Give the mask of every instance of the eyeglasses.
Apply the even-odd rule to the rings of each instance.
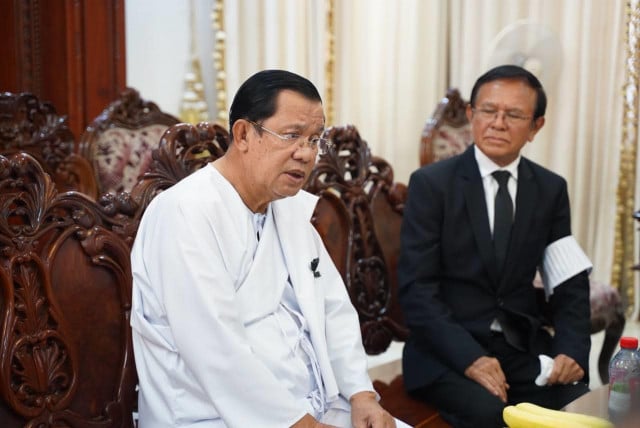
[[[303,136],[295,133],[280,134],[260,124],[247,119],[247,122],[278,138],[289,145],[294,145],[298,144],[300,147],[304,147],[305,142],[311,150],[318,151],[319,154],[325,154],[332,148],[333,144],[328,138],[322,137],[327,133],[323,131],[322,136],[312,136],[307,139]]]
[[[481,120],[489,122],[497,119],[500,112],[503,112],[503,121],[509,125],[514,126],[523,124],[527,121],[531,120],[534,116],[527,116],[511,111],[503,111],[491,108],[472,108],[472,111],[478,115]]]

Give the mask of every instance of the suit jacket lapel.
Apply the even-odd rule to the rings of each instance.
[[[497,285],[499,278],[490,228],[483,185],[477,163],[475,159],[473,146],[472,144],[464,153],[461,157],[461,163],[459,171],[459,178],[464,196],[469,218],[482,261],[486,267],[493,282]]]

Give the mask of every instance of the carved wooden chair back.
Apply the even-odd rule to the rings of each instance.
[[[183,178],[212,161],[220,157],[226,152],[229,142],[229,135],[225,128],[215,123],[202,122],[196,125],[181,123],[176,124],[168,128],[162,136],[158,145],[152,152],[152,158],[147,171],[139,179],[130,192],[106,193],[99,198],[98,202],[109,217],[114,231],[132,245],[141,218],[148,205],[157,194],[175,184]]]
[[[446,95],[438,104],[433,114],[427,121],[422,132],[420,146],[420,164],[424,165],[462,153],[472,142],[470,127],[466,114],[467,101],[463,100],[457,89],[452,88],[447,91]]]
[[[362,335],[366,352],[373,355],[384,352],[393,340],[405,340],[408,334],[397,300],[397,284],[396,271],[400,247],[399,234],[407,186],[393,181],[393,170],[385,160],[371,155],[368,145],[353,126],[331,128],[327,133],[335,145],[335,149],[320,157],[306,185],[306,190],[320,196],[312,221],[320,234],[332,258],[342,275],[353,303],[359,315]]]
[[[4,428],[65,426],[104,427],[133,427],[132,414],[135,401],[136,377],[129,324],[131,297],[131,276],[128,245],[110,227],[101,207],[86,195],[76,192],[58,193],[51,179],[34,157],[24,153],[17,153],[8,157],[0,156],[0,313],[2,317],[0,357],[0,420]]]
[[[6,92],[0,94],[0,154],[7,155],[19,152],[25,152],[33,156],[52,177],[59,191],[77,190],[88,195],[94,199],[97,195],[97,186],[92,168],[88,161],[74,153],[75,138],[69,127],[66,116],[59,116],[52,104],[40,101],[35,95],[28,93],[12,93]]]
[[[306,186],[306,190],[320,196],[312,220],[345,282],[352,302],[359,315],[362,338],[366,352],[371,355],[379,354],[387,350],[392,340],[405,341],[409,336],[398,301],[397,267],[400,250],[400,230],[407,189],[404,184],[394,182],[393,169],[384,159],[371,155],[369,147],[353,126],[331,128],[327,133],[335,145],[335,149],[320,157]],[[376,379],[374,386],[380,395],[380,404],[397,417],[414,426],[441,428],[448,427],[434,408],[409,396],[404,389],[402,375],[398,375],[389,384]]]
[[[87,127],[80,140],[80,153],[91,162],[95,171],[100,193],[111,192],[130,191],[141,175],[148,170],[151,162],[151,152],[157,145],[164,131],[170,126],[180,122],[177,118],[161,111],[155,103],[142,99],[136,89],[128,88],[113,102]]]

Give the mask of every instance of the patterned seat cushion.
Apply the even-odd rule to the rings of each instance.
[[[461,127],[454,127],[444,124],[437,131],[433,140],[433,150],[434,162],[449,158],[463,152],[471,143],[472,139],[470,125],[466,125]]]
[[[132,130],[121,128],[110,128],[103,133],[95,146],[95,151],[93,155],[95,168],[102,187],[100,191],[114,193],[124,191],[129,191],[137,181],[139,176],[148,170],[152,160],[151,153],[158,144],[162,135],[168,126],[163,125],[152,125],[138,130]]]

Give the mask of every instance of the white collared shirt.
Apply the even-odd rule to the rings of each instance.
[[[475,158],[477,162],[482,179],[484,190],[490,229],[493,235],[495,211],[494,203],[495,197],[499,187],[497,180],[491,174],[498,170],[508,171],[510,175],[508,182],[508,188],[513,204],[513,212],[515,216],[516,208],[517,182],[518,178],[518,167],[521,157],[520,155],[512,162],[505,167],[501,167],[484,154],[476,145],[474,149]]]
[[[585,270],[590,271],[593,265],[572,235],[560,239],[548,245],[543,256],[543,261],[539,269],[541,273],[545,290],[545,294],[547,298],[553,293],[553,289],[571,277]],[[497,180],[493,177],[492,173],[498,170],[508,171],[510,175],[508,182],[508,188],[513,204],[513,212],[515,217],[518,174],[518,167],[521,159],[520,155],[512,162],[504,167],[499,166],[481,151],[478,147],[474,145],[474,155],[479,168],[484,190],[490,229],[493,235],[495,212],[494,200],[499,187]],[[491,325],[491,330],[502,331],[498,321],[494,320]]]

